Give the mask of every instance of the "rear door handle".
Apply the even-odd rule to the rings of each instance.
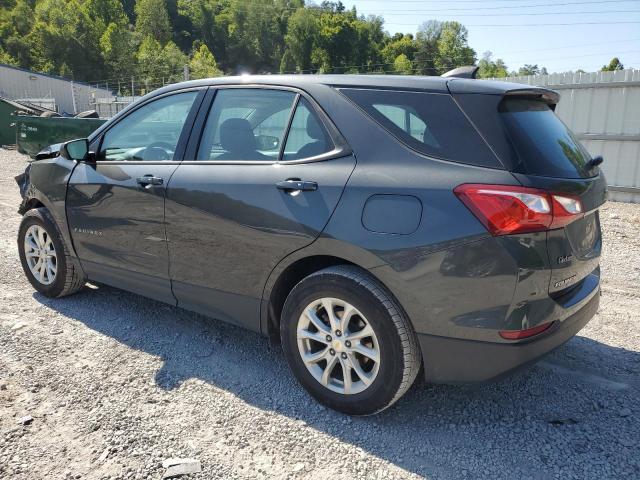
[[[286,179],[288,180],[278,182],[276,185],[278,189],[283,190],[288,192],[297,191],[315,191],[319,188],[317,182],[313,181],[303,181],[299,179]]]
[[[144,176],[140,177],[137,178],[137,183],[144,187],[146,187],[150,185],[162,185],[163,183],[163,178],[154,176],[154,175],[149,174]]]

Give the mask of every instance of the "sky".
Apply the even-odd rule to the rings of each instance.
[[[578,70],[597,71],[617,55],[626,68],[640,68],[640,0],[418,0],[342,0],[347,9],[356,6],[359,14],[383,16],[386,30],[391,34],[398,32],[415,34],[421,23],[430,19],[443,20],[455,20],[466,26],[469,32],[469,44],[476,52],[479,58],[485,50],[493,52],[493,59],[502,58],[510,70],[516,70],[524,64],[537,64],[552,73]]]

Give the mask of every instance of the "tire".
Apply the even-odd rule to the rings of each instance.
[[[55,298],[70,295],[82,289],[86,280],[75,258],[71,257],[58,228],[49,211],[44,208],[38,208],[27,211],[23,217],[18,234],[18,247],[21,263],[26,276],[29,281],[36,290],[47,297]],[[43,229],[46,235],[44,238],[50,237],[50,242],[53,246],[53,255],[56,260],[51,262],[55,265],[55,274],[43,276],[36,277],[32,271],[26,256],[32,253],[31,249],[27,250],[26,241],[27,236],[39,231],[38,229]]]
[[[281,341],[286,358],[296,378],[315,399],[330,408],[349,415],[371,415],[388,408],[400,398],[414,382],[421,365],[421,356],[416,336],[407,317],[388,291],[371,275],[356,267],[342,265],[327,268],[310,275],[298,283],[289,294],[284,305],[280,326]],[[327,308],[334,312],[335,325],[339,327],[345,316],[349,318],[343,332],[329,326]],[[371,336],[364,335],[367,323],[373,332]],[[325,372],[331,361],[335,364],[327,376]],[[364,338],[348,343],[347,338],[356,339],[361,334]],[[317,326],[318,319],[323,321],[323,325]],[[362,356],[361,351],[369,352]]]

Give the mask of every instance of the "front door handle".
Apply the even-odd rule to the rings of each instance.
[[[315,191],[319,188],[317,182],[313,181],[303,181],[299,179],[286,179],[288,180],[278,182],[276,185],[278,189],[283,190],[288,192],[299,191]]]
[[[162,185],[163,183],[163,178],[154,176],[155,175],[148,174],[147,175],[140,177],[137,178],[137,183],[144,187],[147,187],[151,185]]]

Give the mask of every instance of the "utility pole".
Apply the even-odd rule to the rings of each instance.
[[[134,82],[134,78],[132,75],[131,80],[131,96],[134,97],[135,97],[135,89]]]
[[[190,75],[189,68],[189,67],[186,63],[183,68],[183,71],[184,81],[188,81],[189,79],[189,73]]]

